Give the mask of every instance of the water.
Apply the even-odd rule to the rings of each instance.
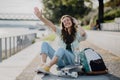
[[[6,49],[5,48],[5,39],[7,36],[7,50],[9,50],[10,44],[9,43],[10,41],[8,37],[15,36],[15,42],[14,44],[13,39],[12,37],[11,40],[11,44],[12,48],[15,46],[17,46],[17,37],[16,36],[19,35],[23,35],[33,33],[37,33],[38,34],[37,37],[40,37],[44,34],[42,33],[46,33],[44,31],[40,31],[38,30],[39,28],[38,23],[40,25],[41,24],[42,27],[42,24],[39,22],[41,21],[16,21],[4,20],[0,20],[0,38],[2,38],[2,50]],[[30,40],[34,37],[31,36],[27,36],[29,39]]]
[[[44,32],[46,35],[46,32],[37,30],[41,28],[47,28],[45,27],[44,27],[42,22],[38,21],[21,21],[17,20],[19,21],[15,20],[13,21],[11,20],[0,20],[0,37],[6,36],[11,35],[9,36],[14,35],[18,35],[31,33],[35,32],[38,33],[38,37],[41,37]]]
[[[34,34],[32,35],[30,34],[34,33],[38,34],[37,35],[37,37],[43,37],[41,36],[46,35],[50,32],[49,31],[46,26],[44,26],[42,25],[44,24],[39,21],[28,21],[12,20],[0,20],[0,37],[1,43],[0,48],[2,51],[2,59],[4,59],[11,56],[12,55],[23,49],[28,46],[33,42],[34,42],[35,36]],[[43,31],[44,29],[42,28],[45,28],[45,31]],[[29,33],[30,35],[28,35]]]

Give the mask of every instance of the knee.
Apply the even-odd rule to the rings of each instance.
[[[48,49],[48,45],[50,45],[46,42],[43,42],[41,46],[41,52],[46,52]]]
[[[46,46],[45,47],[49,45],[47,42],[44,42],[43,41],[42,46]]]
[[[63,53],[64,52],[64,48],[60,48],[56,51],[61,52]]]
[[[62,56],[64,53],[64,48],[59,48],[55,53],[55,55],[60,56]]]

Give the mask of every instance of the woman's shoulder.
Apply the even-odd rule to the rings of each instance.
[[[60,27],[56,26],[56,33],[57,35],[61,35],[61,31]]]

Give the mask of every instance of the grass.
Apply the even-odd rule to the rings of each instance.
[[[81,27],[86,30],[90,30],[90,26],[88,25],[83,26]]]
[[[43,41],[54,41],[56,37],[56,35],[52,33],[53,34],[50,34],[43,39]]]
[[[108,21],[103,21],[106,23],[114,22],[114,20],[106,20]]]

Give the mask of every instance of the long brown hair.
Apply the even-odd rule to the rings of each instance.
[[[62,39],[66,44],[70,44],[75,40],[76,36],[75,37],[76,33],[76,26],[74,22],[72,17],[68,15],[64,15],[63,17],[62,15],[61,21],[62,31],[61,29],[62,34],[61,35]],[[68,29],[67,31],[62,21],[65,17],[69,17],[72,23],[71,30],[70,29],[71,33],[71,34],[68,33]]]

